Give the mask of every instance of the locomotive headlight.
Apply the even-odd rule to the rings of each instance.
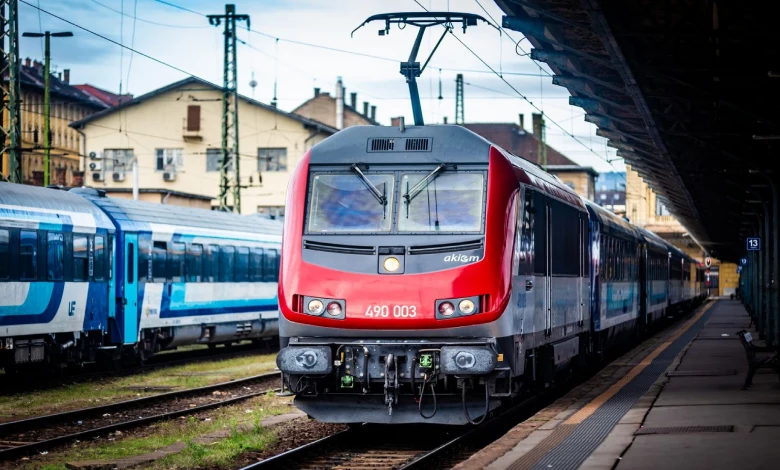
[[[459,303],[458,307],[461,313],[468,315],[474,313],[475,311],[475,307],[474,303],[470,300],[468,299],[464,299]]]
[[[398,270],[400,266],[400,263],[398,259],[394,257],[389,257],[384,260],[383,265],[384,269],[389,272],[394,272]]]
[[[342,309],[341,305],[337,302],[332,302],[328,304],[327,309],[327,313],[332,316],[338,316],[342,313]]]
[[[439,313],[444,316],[449,316],[453,315],[454,311],[454,305],[450,302],[442,302],[439,306]]]
[[[308,307],[309,312],[314,315],[318,315],[322,314],[324,310],[324,306],[322,302],[320,300],[314,299],[309,302]]]

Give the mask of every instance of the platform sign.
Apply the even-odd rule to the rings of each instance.
[[[747,265],[748,259],[746,257],[742,257],[740,261],[741,261],[741,265]]]
[[[706,257],[705,260],[705,265],[708,267],[712,266],[711,265],[711,259],[710,257]]]
[[[760,238],[756,237],[752,237],[754,238],[747,238],[747,250],[750,251],[760,251],[761,247],[761,242]]]

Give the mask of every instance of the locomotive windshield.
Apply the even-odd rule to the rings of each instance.
[[[313,176],[309,208],[308,231],[316,233],[360,232],[389,232],[393,223],[390,211],[393,202],[394,174],[366,174],[365,178],[370,184],[365,184],[364,180],[355,173],[348,174],[319,174]],[[372,190],[371,185],[388,200],[386,205],[379,201]]]
[[[415,197],[403,198],[399,201],[398,230],[404,232],[427,232],[431,231],[452,232],[461,232],[482,231],[483,196],[484,192],[484,173],[449,173],[443,172],[431,177],[431,173],[411,173],[401,175],[401,192]],[[414,188],[428,177],[428,183],[415,193]]]

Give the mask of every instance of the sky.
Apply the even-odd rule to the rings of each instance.
[[[548,143],[579,164],[601,172],[624,171],[624,164],[595,132],[597,127],[584,121],[584,110],[568,105],[568,90],[552,84],[550,68],[527,57],[532,45],[519,32],[498,29],[503,13],[493,0],[407,0],[234,0],[237,13],[250,15],[250,31],[244,21],[238,25],[238,92],[267,103],[273,99],[275,82],[278,107],[289,112],[313,95],[313,87],[334,94],[336,79],[341,76],[347,93],[357,92],[360,111],[364,100],[377,107],[377,121],[389,125],[391,117],[404,116],[407,123],[413,122],[407,84],[399,72],[399,62],[407,59],[416,35],[414,26],[401,30],[394,26],[388,35],[378,36],[385,23],[372,22],[349,36],[370,15],[399,11],[456,11],[479,14],[491,23],[453,32],[467,47],[450,35],[446,36],[418,80],[425,123],[454,122],[456,74],[464,74],[464,112],[466,122],[518,122],[520,113],[525,114],[526,129],[531,130],[531,113],[544,111]],[[75,37],[51,39],[52,70],[71,69],[71,84],[87,83],[115,92],[131,93],[138,96],[191,75],[219,84],[223,81],[223,26],[210,26],[206,14],[224,14],[224,3],[208,0],[19,0],[21,32],[72,31]],[[41,39],[20,37],[21,57],[43,60],[43,45]],[[444,29],[436,26],[425,33],[418,59],[423,64]],[[78,27],[78,25],[104,37],[99,37]]]

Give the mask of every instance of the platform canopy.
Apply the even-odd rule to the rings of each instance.
[[[502,22],[505,28],[522,32],[532,44],[531,58],[547,63],[554,72],[553,83],[567,88],[571,94],[570,103],[586,110],[585,120],[598,126],[598,132],[640,174],[670,210],[711,256],[735,262],[746,250],[746,237],[759,236],[757,219],[764,216],[763,200],[771,214],[771,184],[778,181],[776,168],[780,162],[780,38],[777,32],[780,3],[713,0],[608,0],[496,0],[506,15]]]

